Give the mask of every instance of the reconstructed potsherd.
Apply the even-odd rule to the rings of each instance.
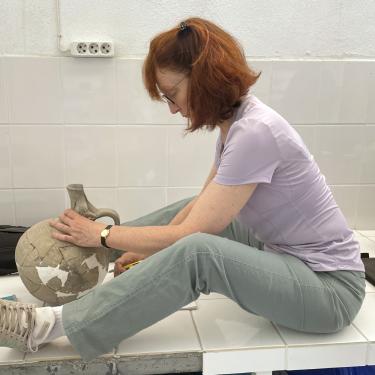
[[[50,226],[49,219],[35,224],[22,235],[18,242],[15,253],[15,259],[20,277],[28,291],[38,299],[52,306],[65,304],[81,297],[103,282],[108,270],[109,260],[109,252],[107,248],[87,248],[79,247],[67,242],[63,242],[52,238],[52,232],[56,230]],[[111,216],[117,225],[120,221],[118,215],[115,211],[107,209],[96,209],[86,198],[82,185],[74,184],[67,187],[71,201],[71,207],[82,215],[94,220],[99,217],[106,216]]]
[[[20,277],[24,284],[31,294],[40,300],[52,306],[64,304],[79,298],[98,285],[102,283],[108,270],[109,258],[107,249],[101,248],[81,248],[68,243],[56,240],[51,237],[52,230],[47,219],[34,225],[23,234],[17,245],[15,257],[16,263]]]

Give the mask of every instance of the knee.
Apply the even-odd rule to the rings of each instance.
[[[215,235],[199,232],[197,232],[184,237],[176,242],[173,246],[176,246],[176,250],[185,253],[190,256],[194,254],[205,252],[211,252],[215,248],[214,243],[217,240]]]

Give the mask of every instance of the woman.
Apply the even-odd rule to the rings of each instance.
[[[172,113],[179,113],[188,119],[188,131],[220,128],[214,163],[202,191],[197,197],[180,201],[134,221],[105,230],[105,224],[90,221],[69,209],[50,225],[55,228],[54,238],[84,247],[103,246],[129,251],[116,261],[116,278],[65,306],[37,308],[22,304],[17,305],[22,314],[16,316],[15,303],[1,302],[2,316],[8,316],[4,325],[16,333],[11,337],[3,328],[0,338],[4,345],[35,351],[39,345],[65,334],[84,360],[90,360],[111,350],[124,339],[153,324],[198,298],[201,293],[217,292],[229,297],[244,309],[281,325],[305,332],[335,332],[350,324],[359,310],[365,294],[364,267],[360,257],[360,249],[313,158],[300,137],[287,121],[251,94],[251,87],[259,77],[247,65],[242,49],[230,35],[209,21],[192,17],[153,39],[144,66],[145,86],[153,99],[166,101]],[[122,266],[142,259],[140,263],[123,273]]]

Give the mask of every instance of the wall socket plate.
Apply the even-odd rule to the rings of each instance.
[[[71,55],[77,57],[114,57],[114,46],[113,42],[109,41],[75,41],[71,43],[70,48]]]

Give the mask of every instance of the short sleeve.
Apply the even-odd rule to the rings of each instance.
[[[224,148],[220,159],[217,173],[213,180],[219,184],[230,185],[238,185],[250,183],[270,183],[274,173],[281,160],[280,152],[276,141],[269,126],[261,122],[241,120],[233,124],[228,133]]]

